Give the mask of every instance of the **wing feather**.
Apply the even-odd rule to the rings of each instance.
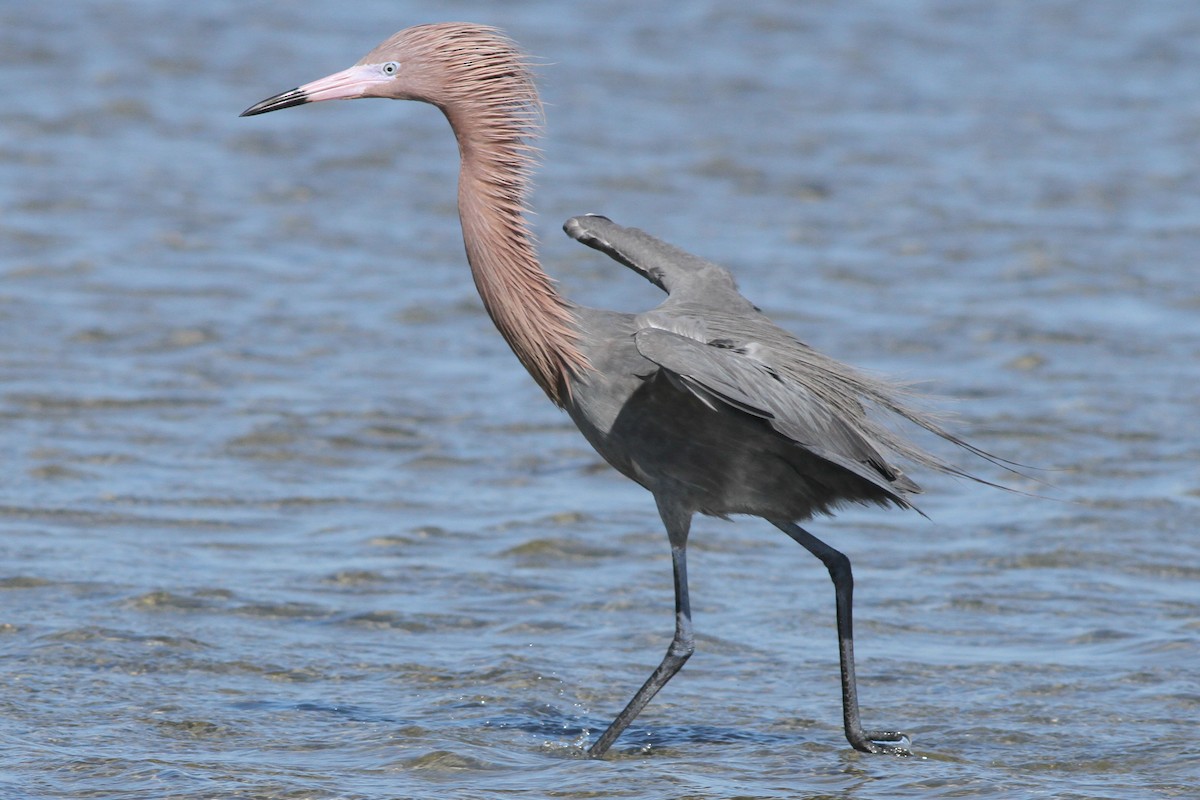
[[[919,488],[899,471],[891,467],[876,447],[826,406],[817,394],[798,382],[777,372],[770,365],[735,348],[710,344],[658,328],[642,328],[634,334],[635,345],[643,356],[665,370],[674,383],[690,392],[712,408],[719,402],[732,409],[764,419],[779,433],[814,454],[863,478],[889,492],[919,492]]]

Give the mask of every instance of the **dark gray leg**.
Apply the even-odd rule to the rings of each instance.
[[[692,513],[665,507],[660,501],[659,510],[671,542],[675,595],[675,631],[673,639],[661,663],[602,735],[587,751],[590,757],[602,757],[619,736],[655,695],[680,669],[694,651],[694,644],[687,582],[686,559],[686,546]]]
[[[773,524],[819,559],[827,567],[835,588],[835,593],[845,734],[850,744],[861,752],[910,755],[906,745],[909,740],[905,734],[896,731],[864,730],[861,724],[857,697],[853,642],[852,607],[853,581],[850,561],[846,556],[793,523],[771,520]]]

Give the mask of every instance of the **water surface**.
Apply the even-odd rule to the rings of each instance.
[[[143,2],[0,6],[0,435],[8,460],[0,503],[1,795],[5,797],[227,798],[542,797],[718,798],[1189,797],[1200,780],[1200,546],[1197,531],[1200,384],[1199,14],[1191,3],[692,3],[660,8],[614,3],[173,3]],[[1051,488],[972,464],[983,477],[1068,501],[1037,500],[929,475],[920,516],[862,509],[810,526],[855,561],[860,687],[866,724],[909,731],[919,757],[875,758],[853,752],[841,737],[831,588],[821,565],[760,520],[697,521],[691,541],[697,655],[600,763],[579,757],[658,661],[672,631],[669,552],[649,495],[607,469],[529,380],[482,312],[464,264],[453,201],[457,154],[445,123],[432,108],[384,102],[333,104],[238,120],[252,102],[348,65],[398,27],[454,17],[501,25],[538,57],[549,122],[536,202],[547,267],[578,300],[633,311],[657,303],[657,290],[557,231],[568,215],[600,211],[731,266],[745,293],[813,346],[864,367],[930,383],[969,440],[1026,464],[1051,466]]]

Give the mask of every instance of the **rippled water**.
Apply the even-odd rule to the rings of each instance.
[[[1195,529],[1200,457],[1200,169],[1200,13],[1193,3],[1044,2],[571,4],[142,2],[0,5],[0,436],[9,459],[0,500],[0,795],[6,798],[763,797],[1193,797],[1200,778],[1200,546]],[[820,565],[760,520],[697,521],[691,566],[699,652],[602,762],[579,758],[658,660],[672,630],[668,548],[648,494],[609,471],[526,377],[482,313],[464,265],[453,202],[457,155],[445,124],[432,108],[379,102],[308,107],[248,120],[236,114],[259,99],[348,65],[395,28],[448,17],[500,24],[538,56],[549,119],[537,217],[549,268],[580,301],[635,311],[657,302],[657,290],[558,233],[561,219],[591,210],[643,227],[735,269],[745,293],[814,346],[860,365],[933,382],[972,441],[1024,463],[1054,467],[1049,486],[1014,484],[1067,501],[1032,499],[927,475],[922,517],[861,509],[811,526],[851,556],[856,566],[860,687],[867,724],[909,730],[919,758],[868,757],[850,750],[840,731],[831,587]]]

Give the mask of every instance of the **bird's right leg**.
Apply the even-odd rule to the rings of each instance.
[[[666,654],[657,668],[601,736],[587,751],[590,757],[602,757],[619,736],[663,686],[678,672],[694,651],[694,643],[686,571],[686,546],[692,513],[671,507],[659,500],[659,510],[670,539],[674,579],[676,624],[674,636]]]
[[[897,731],[864,730],[861,723],[857,696],[853,640],[852,607],[853,581],[850,561],[845,555],[791,522],[771,520],[773,524],[819,559],[827,568],[834,584],[841,674],[843,709],[845,735],[852,746],[861,752],[909,755],[907,735]]]

